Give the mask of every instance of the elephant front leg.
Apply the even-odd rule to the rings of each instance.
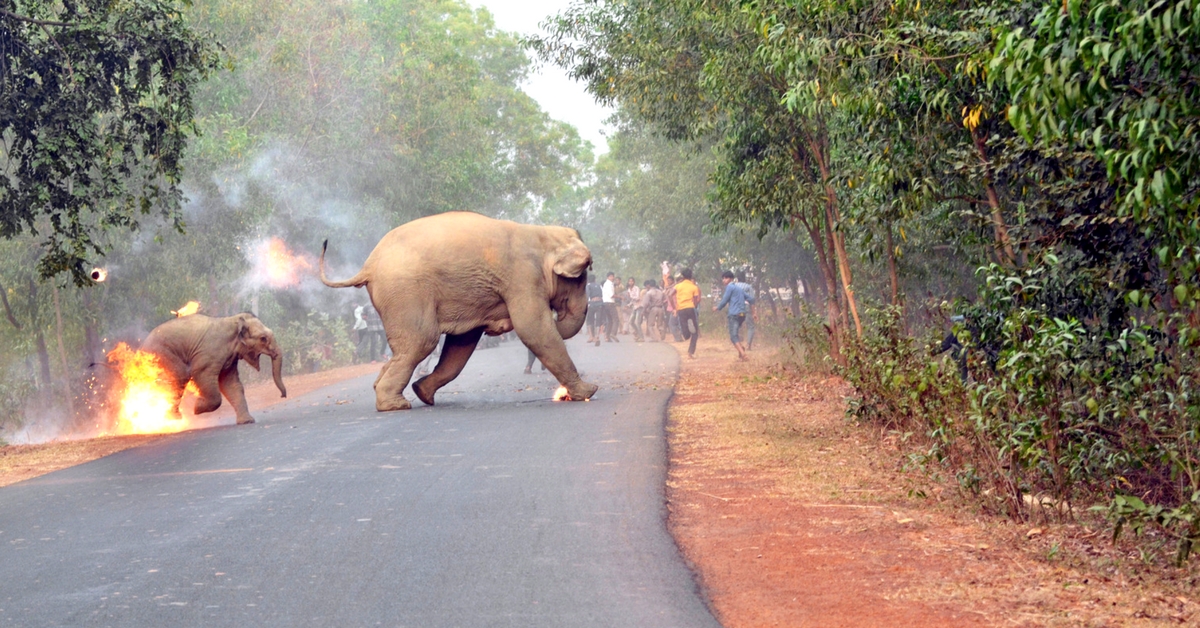
[[[515,331],[523,342],[567,390],[571,400],[580,401],[590,399],[600,387],[582,380],[575,365],[568,354],[565,343],[559,333],[548,307],[522,306],[515,308],[510,304],[509,308]]]
[[[249,414],[243,385],[240,381],[236,363],[233,367],[221,373],[219,380],[220,392],[231,404],[235,410],[238,425],[254,423],[255,419]]]
[[[458,376],[473,353],[485,328],[481,327],[462,334],[447,334],[437,366],[430,374],[417,381],[413,386],[413,391],[420,400],[428,405],[434,405],[434,393]]]

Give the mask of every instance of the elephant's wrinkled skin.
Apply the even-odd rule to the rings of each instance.
[[[243,387],[238,374],[238,361],[244,358],[254,369],[259,370],[260,355],[268,355],[272,360],[272,372],[275,383],[284,398],[287,391],[282,380],[282,354],[271,330],[252,314],[244,313],[229,317],[216,318],[195,314],[171,320],[155,328],[141,345],[141,350],[156,354],[174,383],[176,411],[188,380],[193,381],[199,391],[194,410],[196,414],[211,412],[220,407],[222,394],[235,409],[238,424],[254,423],[254,418],[249,414]]]
[[[599,387],[582,380],[562,341],[575,335],[585,322],[587,307],[585,286],[592,255],[574,228],[524,225],[467,212],[452,212],[411,221],[385,234],[355,277],[336,283],[325,278],[323,248],[321,256],[320,278],[328,287],[366,287],[375,308],[379,311],[393,356],[383,368],[375,383],[377,411],[409,409],[412,404],[402,395],[417,365],[433,351],[441,334],[447,334],[440,358],[435,370],[412,385],[415,393],[425,404],[433,405],[435,392],[458,376],[484,333],[498,335],[513,330],[567,390],[572,400],[588,400]]]

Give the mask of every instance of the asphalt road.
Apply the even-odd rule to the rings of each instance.
[[[438,406],[380,415],[373,410],[372,376],[347,382],[262,410],[251,409],[259,423],[185,432],[93,462],[0,489],[0,626],[516,626],[717,627],[664,525],[665,409],[678,368],[677,353],[666,345],[625,343],[592,347],[577,339],[568,344],[585,377],[603,387],[593,402],[550,402],[556,382],[547,374],[522,375],[526,349],[516,344],[477,352],[460,378],[438,394]]]

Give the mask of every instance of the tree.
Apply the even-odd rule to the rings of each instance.
[[[826,284],[828,319],[834,356],[840,358],[841,332],[849,325],[845,312],[852,313],[859,331],[857,309],[831,164],[826,120],[818,116],[798,116],[781,102],[788,87],[785,74],[763,62],[757,55],[761,37],[754,21],[740,6],[705,0],[687,0],[676,2],[578,3],[549,22],[550,35],[530,41],[543,58],[558,63],[587,84],[589,91],[602,101],[619,104],[623,111],[671,139],[710,142],[719,153],[713,179],[716,202],[712,216],[721,225],[754,225],[761,229],[786,227],[809,236]]]
[[[69,272],[78,286],[88,283],[86,262],[104,254],[108,247],[107,232],[138,230],[143,216],[158,214],[180,228],[182,159],[188,138],[196,134],[192,96],[197,84],[219,65],[217,44],[192,29],[184,12],[189,0],[63,0],[59,2],[0,0],[0,129],[5,177],[0,177],[0,237],[11,239],[27,232],[43,237],[37,268],[42,279]]]

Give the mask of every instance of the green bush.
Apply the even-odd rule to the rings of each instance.
[[[814,311],[807,302],[802,301],[796,309],[795,316],[783,318],[779,321],[771,324],[781,330],[777,333],[781,339],[781,359],[786,366],[808,372],[826,372],[831,369],[829,333],[823,316]]]
[[[331,317],[327,313],[311,312],[303,319],[290,321],[275,333],[284,354],[285,373],[292,374],[314,372],[351,364],[354,360],[355,352],[355,345],[350,336],[350,330],[344,322]]]
[[[840,372],[857,391],[848,408],[855,418],[900,433],[928,447],[911,456],[919,463],[953,472],[963,489],[1015,517],[1071,518],[1079,514],[1075,504],[1108,503],[1094,508],[1110,516],[1115,538],[1127,529],[1139,534],[1151,526],[1177,541],[1176,562],[1185,561],[1200,538],[1200,340],[1196,294],[1186,287],[1174,290],[1175,308],[1167,314],[1140,292],[1132,292],[1122,307],[1151,315],[1129,318],[1117,329],[1107,317],[1075,318],[1062,308],[1086,303],[1087,279],[1062,272],[1051,258],[1046,264],[1010,274],[994,266],[984,269],[985,285],[956,334],[968,348],[970,384],[963,382],[952,359],[930,357],[942,349],[937,330],[927,330],[919,341],[905,331],[899,309],[865,310],[865,337],[846,346],[847,366]]]

